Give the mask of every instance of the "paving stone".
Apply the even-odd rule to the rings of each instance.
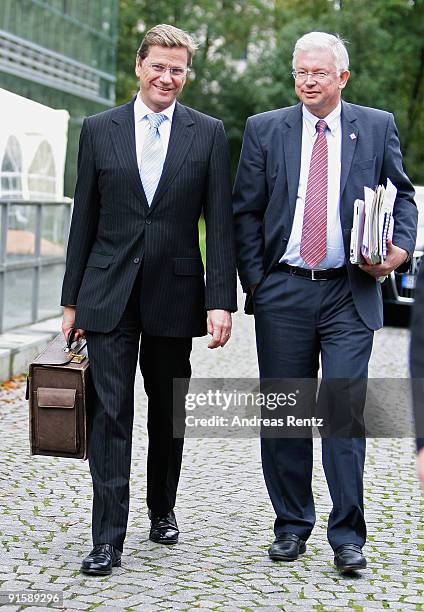
[[[332,506],[321,465],[319,440],[314,440],[314,490],[318,520],[304,556],[295,563],[271,563],[266,551],[273,538],[273,513],[261,473],[259,440],[253,438],[235,439],[187,438],[176,511],[181,532],[180,544],[168,550],[147,540],[149,525],[146,507],[146,399],[140,375],[136,379],[131,509],[122,567],[105,577],[82,576],[79,571],[81,560],[90,550],[91,479],[87,462],[28,455],[28,413],[23,383],[11,389],[0,388],[0,429],[3,438],[0,459],[0,588],[64,590],[65,610],[120,610],[125,608],[144,611],[205,609],[225,611],[248,610],[330,611],[350,608],[412,610],[424,605],[424,546],[424,495],[420,494],[416,478],[413,442],[408,439],[369,439],[365,475],[365,505],[369,539],[365,551],[370,566],[356,578],[339,576],[333,566],[333,555],[326,539],[326,522]],[[207,350],[207,338],[195,339],[192,360],[194,377],[257,377],[253,319],[238,312],[234,318],[234,330],[229,344],[224,350]],[[370,376],[407,376],[407,355],[409,338],[407,330],[386,328],[377,332],[370,368]],[[34,339],[53,330],[48,325],[23,332],[12,347],[13,351],[26,334]],[[396,345],[396,360],[386,359]]]
[[[87,605],[87,604],[78,601],[74,598],[76,594],[72,594],[72,598],[69,593],[65,593],[63,599],[64,610],[73,609],[86,609]]]

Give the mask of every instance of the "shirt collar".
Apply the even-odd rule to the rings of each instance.
[[[136,124],[146,117],[149,113],[150,114],[154,112],[144,103],[139,92],[136,97],[134,104],[134,115]],[[172,124],[173,115],[175,110],[176,100],[167,108],[161,111],[170,121]]]
[[[341,102],[340,100],[335,109],[328,114],[324,119],[330,132],[332,136],[335,136],[337,130],[340,126],[341,110]],[[313,115],[303,104],[302,106],[303,118],[305,121],[307,128],[312,137],[316,134],[316,123],[320,118]]]

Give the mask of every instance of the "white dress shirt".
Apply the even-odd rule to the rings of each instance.
[[[135,135],[136,151],[138,168],[140,168],[141,153],[144,140],[150,125],[146,115],[153,113],[154,111],[149,108],[142,100],[139,92],[135,100],[134,105]],[[164,154],[163,160],[165,160],[168,148],[173,116],[175,108],[175,100],[170,106],[161,112],[163,114],[168,118],[162,122],[158,129],[159,131]]]
[[[341,102],[324,120],[328,126],[325,132],[328,148],[328,185],[327,208],[327,253],[325,258],[314,269],[325,269],[339,267],[345,265],[345,257],[342,232],[340,220],[340,190],[341,168]],[[301,159],[301,165],[295,212],[292,229],[286,250],[280,261],[295,266],[309,268],[300,255],[300,247],[308,176],[313,145],[317,137],[316,124],[319,118],[314,116],[304,105],[302,109],[303,117]]]

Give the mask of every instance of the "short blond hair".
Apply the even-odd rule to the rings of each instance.
[[[188,55],[188,65],[191,65],[193,55],[197,47],[197,45],[191,36],[186,32],[169,24],[159,24],[148,31],[142,41],[137,52],[137,54],[142,60],[146,58],[149,52],[150,46],[156,45],[170,48],[175,47],[186,48]]]

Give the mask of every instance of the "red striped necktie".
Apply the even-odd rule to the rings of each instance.
[[[325,258],[327,249],[327,203],[328,181],[328,147],[325,132],[327,125],[325,121],[319,120],[316,125],[317,136],[312,151],[306,193],[300,249],[300,254],[302,258],[309,267],[313,268]]]

